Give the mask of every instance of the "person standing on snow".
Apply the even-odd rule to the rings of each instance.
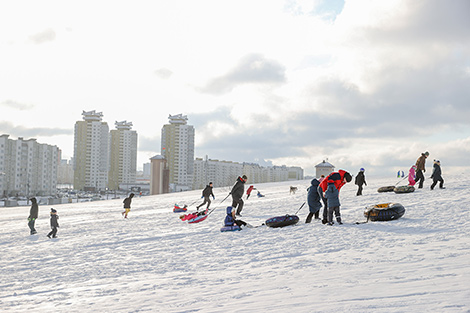
[[[128,196],[130,197],[125,198],[123,202],[124,204],[124,210],[126,211],[122,212],[122,214],[124,217],[125,218],[127,218],[128,213],[130,212],[131,207],[131,203],[133,196],[134,198],[134,193],[132,193]]]
[[[445,187],[443,187],[444,181],[441,175],[442,174],[439,160],[434,160],[433,171],[431,178],[433,179],[433,183],[430,188],[432,191],[438,182],[440,182],[439,187],[441,189],[445,189]]]
[[[247,198],[246,198],[247,200],[250,196],[251,192],[255,189],[253,185],[251,185],[247,190],[246,194],[247,192]]]
[[[57,230],[59,227],[58,221],[59,217],[57,214],[57,212],[55,209],[51,208],[51,210],[50,215],[51,215],[50,219],[50,223],[52,230],[47,235],[48,238],[56,238]]]
[[[423,188],[423,184],[425,179],[424,177],[425,167],[426,158],[429,156],[429,152],[425,151],[427,152],[421,154],[421,156],[417,159],[416,164],[417,169],[416,176],[416,183],[419,183],[418,188]]]
[[[319,219],[319,212],[321,208],[322,207],[320,194],[318,192],[318,187],[320,183],[321,182],[314,178],[311,182],[311,186],[307,189],[308,193],[307,197],[307,201],[309,208],[309,213],[306,219],[305,223],[310,223],[312,219],[313,216],[315,216],[315,219]]]
[[[37,199],[34,197],[30,199],[32,204],[30,210],[30,214],[28,218],[28,225],[30,229],[30,234],[32,235],[37,233],[37,231],[35,229],[35,221],[38,217],[38,208]]]
[[[197,210],[202,206],[207,203],[207,208],[208,210],[211,203],[210,196],[212,196],[215,201],[215,197],[212,190],[213,189],[213,185],[211,181],[205,188],[202,192],[202,196],[204,199],[203,203],[197,206]]]
[[[243,208],[244,203],[242,199],[242,197],[244,193],[244,184],[245,184],[247,180],[247,176],[243,175],[242,177],[238,177],[236,182],[233,187],[230,193],[232,196],[232,205],[233,209],[237,208],[236,214],[237,216],[241,216],[241,212]]]
[[[412,166],[409,171],[408,178],[409,186],[414,186],[416,183],[416,165],[412,165]]]
[[[318,191],[322,197],[326,198],[324,194],[326,192],[329,183],[333,183],[339,193],[340,189],[348,182],[352,181],[352,177],[349,172],[342,170],[337,171],[339,172],[333,172],[329,174],[326,178],[321,181],[319,187]],[[323,216],[322,223],[325,224],[328,222],[328,209],[330,206],[328,203],[328,199],[326,199],[326,203],[325,207],[323,211]]]
[[[333,219],[333,214],[334,212],[338,224],[343,224],[341,219],[340,210],[339,191],[336,187],[334,183],[335,182],[329,182],[328,185],[327,189],[325,193],[325,198],[327,199],[328,207],[328,223],[326,224],[331,225],[330,226],[334,224]]]
[[[355,179],[355,184],[358,185],[358,190],[356,196],[362,195],[363,188],[362,186],[364,183],[367,187],[367,184],[365,178],[365,173],[364,175],[365,169],[363,168],[361,168]]]

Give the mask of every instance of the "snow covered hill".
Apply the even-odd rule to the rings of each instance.
[[[304,223],[308,210],[306,205],[298,214],[302,221],[297,225],[277,229],[262,227],[227,233],[220,232],[229,199],[221,203],[228,193],[227,188],[214,188],[216,199],[211,206],[217,208],[203,223],[191,224],[181,221],[172,210],[175,203],[181,204],[200,203],[201,190],[137,198],[133,200],[129,219],[122,219],[122,200],[115,200],[57,205],[60,227],[57,239],[48,240],[50,207],[42,205],[36,227],[38,235],[30,236],[27,221],[30,207],[0,208],[0,307],[2,312],[294,312],[470,312],[470,235],[469,200],[470,178],[463,176],[444,176],[446,189],[429,191],[430,179],[425,180],[425,188],[409,194],[377,193],[377,187],[396,184],[397,178],[369,179],[362,197],[355,196],[356,186],[350,183],[342,188],[340,195],[344,225],[324,226],[318,219],[309,224]],[[258,199],[254,193],[246,202],[242,219],[254,225],[260,225],[269,217],[295,213],[306,199],[307,181],[255,185],[267,197]],[[366,206],[385,202],[399,202],[406,207],[406,214],[399,220],[356,225],[355,221],[366,221],[363,212]],[[289,194],[290,184],[300,189],[295,195]]]

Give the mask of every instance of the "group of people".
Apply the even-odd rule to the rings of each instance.
[[[38,217],[39,209],[37,201],[38,200],[34,197],[30,199],[30,200],[32,204],[30,210],[30,214],[28,218],[28,225],[30,229],[30,234],[33,235],[37,233],[36,229],[35,228],[35,223]],[[55,238],[57,237],[57,233],[59,226],[58,221],[59,217],[56,210],[53,208],[51,208],[50,217],[50,221],[51,229],[52,229],[46,236],[49,238]]]
[[[426,170],[425,165],[426,160],[429,155],[429,151],[425,151],[417,160],[416,163],[411,167],[409,171],[408,178],[409,186],[413,186],[418,183],[418,188],[423,188],[424,181],[425,179],[424,174]],[[430,177],[434,181],[430,187],[431,190],[433,190],[439,181],[439,189],[446,189],[443,185],[444,181],[442,177],[442,173],[439,160],[434,160],[433,171]]]

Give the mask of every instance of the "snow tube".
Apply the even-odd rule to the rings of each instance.
[[[242,229],[237,225],[236,224],[232,226],[223,226],[220,230],[221,232],[234,231],[239,231]]]
[[[198,223],[205,220],[208,216],[209,215],[201,215],[190,219],[188,219],[188,223]]]
[[[378,190],[376,190],[380,193],[385,192],[390,192],[394,191],[395,186],[386,186],[378,188]]]
[[[187,208],[185,207],[180,207],[177,205],[175,205],[173,211],[175,213],[179,213],[188,211],[187,210]]]
[[[364,212],[364,216],[368,218],[368,220],[373,221],[388,221],[398,219],[403,216],[405,212],[405,208],[399,203],[385,203],[383,204],[379,204],[366,207],[366,209]]]
[[[398,186],[400,187],[395,187],[393,191],[396,193],[410,193],[415,191],[415,188],[412,186]]]
[[[281,216],[273,217],[265,221],[266,226],[274,228],[287,226],[297,224],[300,218],[296,215],[284,215],[286,216]]]

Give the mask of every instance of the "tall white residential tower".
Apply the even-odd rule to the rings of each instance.
[[[132,130],[132,122],[123,121],[119,122],[115,121],[116,129],[110,131],[110,160],[109,183],[108,185],[110,190],[118,190],[120,185],[124,185],[124,188],[134,185],[136,180],[137,158],[137,132]]]

